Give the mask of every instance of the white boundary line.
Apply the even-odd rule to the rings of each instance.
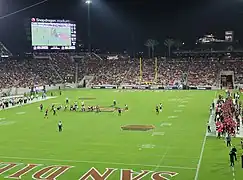
[[[191,170],[195,170],[196,168],[191,167],[173,166],[161,166],[157,165],[143,164],[131,164],[116,162],[112,162],[94,161],[76,160],[70,160],[52,159],[47,159],[37,158],[19,157],[14,157],[0,156],[0,159],[9,159],[24,160],[28,160],[45,161],[62,162],[78,163],[82,163],[99,164],[117,165],[134,166],[141,166],[150,167],[154,167],[159,168],[157,167],[167,168],[182,169]]]
[[[196,170],[196,174],[194,180],[197,180],[198,178],[200,168],[203,155],[206,141],[207,137],[205,132],[205,134],[204,139],[202,145],[201,151],[199,159]]]
[[[198,177],[200,168],[203,155],[205,147],[207,136],[207,130],[206,130],[202,145],[201,151],[199,159],[197,166],[196,172],[194,180],[198,180]],[[215,91],[214,99],[215,99],[217,95],[217,91]],[[208,118],[211,118],[211,114],[210,117]]]

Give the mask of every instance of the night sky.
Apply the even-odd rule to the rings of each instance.
[[[91,25],[92,45],[94,47],[113,52],[126,50],[131,51],[134,47],[136,51],[146,51],[143,45],[148,38],[156,39],[160,44],[156,50],[163,52],[165,49],[163,43],[166,38],[170,38],[179,39],[184,42],[188,47],[195,43],[196,39],[208,33],[212,33],[219,38],[224,38],[224,31],[232,29],[235,33],[235,38],[243,42],[243,0],[157,0],[93,0],[91,11]],[[25,19],[35,17],[57,19],[67,19],[76,21],[77,25],[77,39],[80,39],[86,46],[87,42],[87,5],[81,0],[50,0],[43,4],[25,11],[0,19],[0,41],[4,42],[9,49],[14,52],[21,52],[30,50],[26,35],[25,25]],[[0,16],[2,16],[41,1],[39,0],[0,0]]]

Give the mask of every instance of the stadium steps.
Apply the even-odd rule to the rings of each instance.
[[[61,76],[57,71],[55,67],[53,66],[52,62],[53,60],[51,56],[49,56],[49,59],[51,67],[53,70],[55,72],[62,82],[64,82],[64,80]]]
[[[94,53],[91,54],[99,60],[102,61],[103,60],[98,54]]]
[[[0,43],[0,56],[12,56],[12,54],[5,46],[1,41]]]
[[[132,65],[126,73],[121,83],[121,84],[125,84],[125,80],[126,80],[128,75],[130,72],[132,68]]]

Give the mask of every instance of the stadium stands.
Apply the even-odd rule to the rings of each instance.
[[[243,70],[243,62],[238,59],[234,59],[230,61],[222,61],[207,59],[174,59],[169,61],[158,59],[157,64],[157,75],[156,77],[155,64],[155,60],[151,59],[142,59],[142,81],[140,81],[140,59],[121,58],[117,60],[118,59],[102,59],[92,55],[78,59],[72,58],[71,54],[59,53],[57,54],[42,54],[37,58],[19,60],[13,59],[15,58],[2,59],[0,63],[0,69],[1,73],[0,80],[0,88],[21,87],[29,87],[33,85],[43,85],[54,84],[64,82],[67,76],[78,77],[78,81],[82,80],[84,76],[94,76],[92,83],[94,85],[107,84],[117,85],[124,84],[141,84],[152,83],[160,85],[171,85],[180,84],[183,74],[187,74],[187,84],[191,86],[216,86],[218,81],[220,71],[227,70],[234,71],[235,75],[235,83],[243,83],[243,78],[242,74]],[[74,77],[71,81],[75,81]]]

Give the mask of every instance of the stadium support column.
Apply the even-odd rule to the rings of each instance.
[[[140,56],[140,64],[139,62],[140,66],[140,85],[142,81],[143,72],[142,71],[142,58]]]
[[[88,50],[90,54],[91,52],[91,23],[90,20],[91,22],[90,17],[90,7],[92,3],[92,1],[91,0],[87,0],[86,3],[88,7]]]
[[[155,59],[155,77],[154,82],[157,83],[158,71],[157,58],[156,56]]]
[[[75,76],[75,82],[77,85],[78,81],[78,63],[76,63],[76,67]]]
[[[242,153],[241,157],[242,169],[243,167],[243,155]]]

